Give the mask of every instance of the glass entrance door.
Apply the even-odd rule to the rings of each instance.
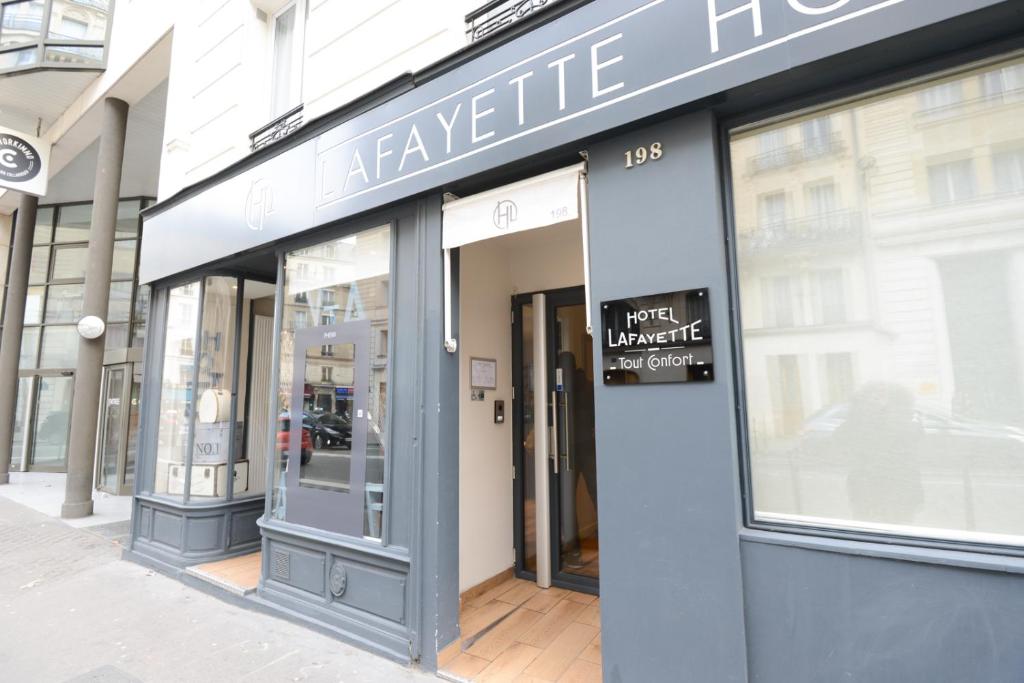
[[[130,495],[133,485],[138,433],[139,401],[141,382],[141,365],[128,363],[106,367],[100,411],[100,435],[97,454],[98,462],[96,478],[97,488],[116,495]]]
[[[46,471],[61,472],[66,471],[70,418],[73,396],[74,378],[71,372],[54,375],[39,375],[37,382],[37,389],[29,466],[31,471]]]
[[[118,472],[124,444],[125,428],[125,418],[124,391],[126,376],[126,366],[111,366],[106,372],[101,403],[101,427],[99,447],[98,488],[116,494],[119,488]]]
[[[586,331],[586,314],[583,288],[545,292],[541,300],[531,295],[518,295],[514,301],[514,333],[513,354],[515,393],[514,409],[516,566],[518,575],[536,579],[543,585],[550,564],[550,584],[597,593],[599,572],[592,340]],[[538,406],[535,398],[539,384],[546,386],[546,400]],[[542,459],[545,445],[548,456],[545,471],[538,471],[538,457]],[[536,309],[543,300],[543,310]]]
[[[592,341],[586,330],[586,315],[583,288],[547,294],[548,386],[552,391],[552,470],[550,474],[552,561],[552,581],[572,587],[596,589],[599,575],[599,546],[598,539]]]

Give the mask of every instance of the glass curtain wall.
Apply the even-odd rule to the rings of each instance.
[[[264,324],[254,325],[272,305],[273,286],[229,276],[210,276],[165,290],[167,308],[164,338],[156,464],[151,492],[186,503],[203,503],[264,494],[268,449],[265,436],[247,428],[246,411],[254,422],[265,425],[269,409],[269,394],[246,396],[255,376],[261,389],[266,385],[264,368],[269,368],[269,331]],[[260,335],[260,344],[254,343],[254,335]]]
[[[272,515],[278,519],[286,519],[287,492],[286,475],[288,467],[301,467],[300,485],[333,490],[346,489],[347,475],[352,469],[351,458],[362,457],[352,450],[354,429],[366,429],[364,501],[361,506],[363,536],[380,539],[382,535],[384,500],[384,474],[387,445],[387,391],[391,240],[390,226],[383,226],[286,253],[278,403],[277,477],[272,496]],[[296,331],[338,325],[356,321],[370,321],[369,348],[355,348],[350,343],[309,348],[297,369],[294,349]],[[353,370],[360,360],[367,360],[369,367],[369,390],[365,419],[351,409],[355,402]],[[302,421],[299,457],[290,457],[288,439],[293,419]],[[291,405],[297,382],[301,384],[302,405]],[[364,359],[357,359],[352,354],[366,354]]]
[[[0,71],[42,66],[53,68],[101,68],[104,63],[104,46],[107,38],[111,4],[110,0],[24,0],[0,3]]]
[[[33,425],[19,422],[15,440],[24,444],[25,428],[29,430],[29,466],[60,471],[66,467],[66,447],[73,389],[73,371],[77,361],[78,337],[75,326],[82,314],[85,273],[92,205],[87,203],[39,207],[34,231],[19,369],[23,377],[38,375],[40,380],[33,383],[23,382],[19,389],[34,392],[32,397],[19,397],[19,402],[28,401],[41,409],[31,411]],[[105,345],[107,351],[142,347],[148,307],[148,288],[136,286],[137,245],[140,232],[140,211],[149,200],[132,199],[119,201]]]
[[[795,118],[733,133],[731,147],[753,514],[756,521],[1024,547],[1024,126],[1024,59],[989,65]]]

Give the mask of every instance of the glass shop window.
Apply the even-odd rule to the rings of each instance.
[[[353,490],[352,474],[364,469],[363,493],[356,512],[362,517],[363,536],[380,539],[382,532],[384,501],[384,464],[387,451],[386,388],[388,365],[387,332],[389,324],[390,226],[383,226],[290,252],[286,255],[283,327],[281,337],[277,481],[273,483],[272,516],[287,520],[288,498],[295,489],[287,482],[296,481],[298,489],[346,493]],[[369,331],[364,344],[334,343],[326,336],[304,346],[301,357],[296,353],[298,333],[309,330],[338,331],[338,339],[347,339],[346,332],[357,322],[368,323]],[[290,431],[295,420],[302,420],[298,455],[291,453]],[[327,506],[323,513],[329,517],[324,524],[328,529],[331,514],[348,514]],[[360,371],[368,374],[368,386],[359,382]],[[347,521],[349,528],[359,528],[359,519]],[[289,477],[288,468],[299,468],[297,477]],[[301,500],[296,493],[293,507]]]
[[[198,283],[189,283],[170,290],[168,296],[169,313],[167,317],[161,387],[156,465],[153,493],[181,498],[184,490],[185,469],[189,450],[189,425],[193,412],[195,356],[194,349],[200,304]]]
[[[227,492],[226,479],[233,434],[242,435],[243,425],[232,419],[232,393],[238,287],[238,280],[233,277],[206,277],[203,294],[202,319],[199,340],[196,386],[196,417],[193,429],[193,441],[190,490],[190,498],[208,500],[225,498]]]
[[[154,492],[181,497],[188,487],[187,503],[203,503],[265,494],[268,458],[273,452],[271,423],[269,419],[272,358],[274,284],[224,276],[211,276],[173,289],[168,293],[157,468]]]
[[[1024,98],[1020,98],[1024,60],[1016,59],[897,89],[805,116],[733,131],[730,139],[746,401],[746,427],[754,522],[1024,547],[1024,152]],[[764,164],[767,141],[826,139],[836,155],[777,155]]]

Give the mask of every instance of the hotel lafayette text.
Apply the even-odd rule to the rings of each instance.
[[[714,380],[709,299],[708,289],[704,288],[601,302],[602,332],[603,384],[631,384],[710,381]]]
[[[348,139],[322,140],[318,154],[317,203],[320,207],[353,198],[489,150],[630,99],[643,96],[684,79],[705,79],[711,70],[824,27],[910,0],[691,0],[687,1],[653,0],[577,36],[533,55],[382,125]]]

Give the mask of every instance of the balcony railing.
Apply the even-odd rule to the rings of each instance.
[[[801,142],[779,147],[751,157],[748,161],[749,174],[755,174],[822,158],[841,153],[845,148],[841,135],[837,131],[824,135],[804,138]]]
[[[303,105],[300,104],[249,135],[251,143],[251,151],[255,151],[285,137],[301,127],[303,120]]]
[[[818,246],[831,243],[844,243],[859,238],[862,232],[861,212],[852,210],[841,210],[798,219],[761,224],[756,228],[743,231],[739,236],[739,247],[741,252],[750,255],[767,252],[775,253],[780,250],[798,249],[809,246]]]
[[[465,16],[467,38],[470,43],[487,37],[539,11],[557,3],[560,0],[493,0]]]

